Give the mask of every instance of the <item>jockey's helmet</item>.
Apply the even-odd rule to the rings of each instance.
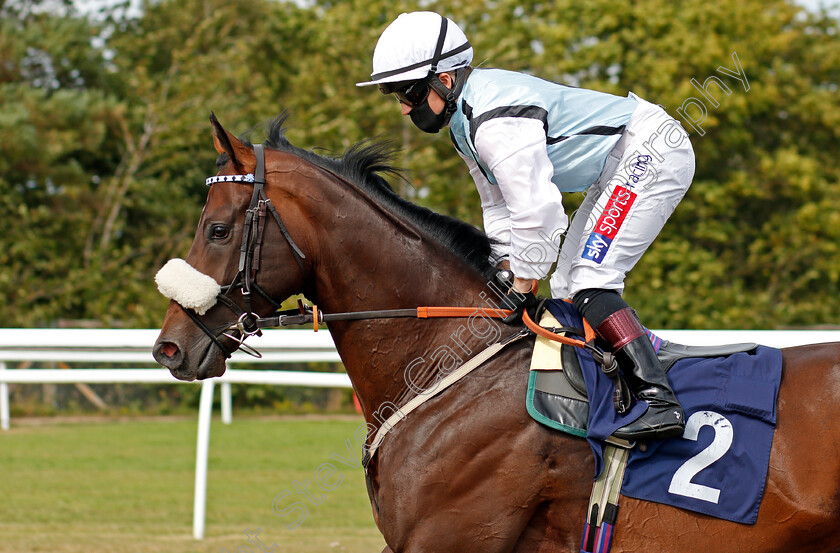
[[[414,12],[402,14],[383,31],[376,45],[373,56],[373,71],[369,82],[357,83],[357,86],[379,85],[418,80],[434,74],[451,71],[468,66],[473,59],[473,50],[463,31],[451,20],[433,12]]]

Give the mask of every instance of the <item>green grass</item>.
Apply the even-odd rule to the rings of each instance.
[[[353,437],[363,419],[354,417],[249,419],[236,417],[229,427],[214,419],[211,434],[205,540],[192,539],[192,518],[197,420],[193,419],[140,420],[128,422],[82,422],[19,426],[0,434],[0,553],[56,552],[61,553],[165,552],[170,553],[216,552],[243,553],[262,551],[258,545],[248,543],[245,531],[261,529],[259,536],[268,551],[276,543],[275,552],[380,552],[385,544],[374,524],[361,468],[350,468],[331,458],[332,453],[348,458],[345,440],[351,439],[356,456],[360,450]],[[297,529],[287,529],[302,513],[298,509],[283,518],[271,512],[274,498],[286,490],[293,492],[280,500],[279,510],[299,501],[308,504],[308,516]],[[334,490],[323,491],[316,482],[316,470],[326,462],[339,469],[329,477],[322,470],[320,482]],[[307,490],[321,503],[317,505],[295,492],[294,482],[310,481]]]

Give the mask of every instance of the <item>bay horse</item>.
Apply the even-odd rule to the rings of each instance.
[[[369,468],[369,491],[374,519],[387,544],[385,552],[578,552],[595,466],[588,442],[543,427],[526,414],[525,399],[533,337],[512,344],[455,385],[422,404],[388,433]],[[395,195],[382,175],[393,171],[387,147],[370,143],[353,147],[341,158],[323,157],[290,145],[283,132],[283,117],[270,123],[264,153],[265,195],[277,209],[277,225],[269,216],[262,232],[260,267],[252,284],[261,290],[247,301],[259,316],[271,315],[278,301],[301,292],[326,313],[415,308],[419,306],[485,306],[493,267],[489,261],[490,245],[485,235],[470,225],[421,208]],[[764,497],[755,525],[745,525],[623,496],[615,528],[613,552],[699,553],[704,552],[840,553],[840,343],[785,348],[777,421]],[[514,333],[519,328],[483,319],[468,329],[465,319],[367,318],[329,323],[329,329],[370,428],[379,427],[382,406],[402,406],[452,370],[453,358],[482,350],[490,341]],[[211,186],[186,262],[218,283],[232,282],[238,273],[244,223],[254,184],[220,177],[256,172],[255,147],[234,137],[211,115],[220,181]],[[220,376],[225,370],[226,352],[237,348],[236,333],[208,335],[205,331],[228,326],[232,309],[246,310],[242,292],[227,289],[229,300],[215,304],[201,317],[171,301],[153,353],[178,379],[191,380]]]

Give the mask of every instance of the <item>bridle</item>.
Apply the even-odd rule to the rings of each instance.
[[[306,257],[293,240],[275,207],[265,193],[265,154],[263,145],[257,143],[254,147],[256,162],[254,174],[241,175],[224,175],[207,178],[205,182],[208,187],[219,182],[240,182],[253,185],[253,191],[250,203],[245,215],[238,267],[238,271],[229,285],[222,287],[222,291],[217,296],[217,300],[234,312],[237,317],[237,321],[227,326],[218,334],[211,330],[192,309],[183,308],[187,314],[224,354],[228,359],[237,348],[252,356],[262,357],[255,349],[243,342],[250,336],[261,334],[261,328],[267,327],[253,310],[252,303],[252,293],[256,293],[271,304],[277,310],[282,306],[257,284],[256,279],[260,268],[266,221],[270,213],[279,228],[282,235],[290,247],[291,251],[305,281],[309,274],[303,262]],[[245,308],[241,308],[229,297],[229,293],[238,288],[242,295]],[[220,340],[220,335],[234,340],[237,344],[233,351]],[[238,337],[230,333],[238,331]]]

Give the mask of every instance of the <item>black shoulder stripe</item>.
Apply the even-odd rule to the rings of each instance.
[[[606,135],[621,134],[625,128],[625,124],[617,127],[605,126],[595,126],[585,130],[577,134],[602,135]]]
[[[462,100],[461,102],[462,110],[464,114],[468,121],[472,121],[473,115],[473,108],[465,101],[467,100]]]
[[[593,126],[575,135],[601,135],[606,136],[608,135],[621,134],[626,128],[625,124],[617,127],[607,126]],[[558,137],[547,137],[547,143],[548,145],[559,143],[571,137],[569,136],[560,136]]]
[[[561,136],[557,137],[548,137],[546,141],[549,145],[558,143],[563,141],[569,138],[568,136]]]
[[[520,117],[536,119],[542,121],[544,129],[547,135],[548,129],[547,118],[548,114],[547,110],[538,106],[530,105],[516,105],[512,106],[504,106],[490,110],[482,114],[475,118],[470,118],[470,128],[471,140],[474,142],[477,129],[481,124],[491,119],[505,117]]]

